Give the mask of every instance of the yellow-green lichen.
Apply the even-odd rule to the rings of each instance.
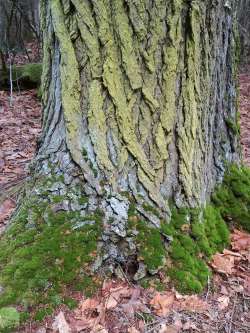
[[[187,58],[187,77],[183,84],[183,96],[184,122],[179,131],[179,141],[178,145],[180,153],[180,165],[179,163],[180,176],[187,198],[196,198],[198,201],[198,196],[200,192],[199,183],[200,176],[196,168],[198,168],[198,163],[194,163],[198,156],[196,156],[197,148],[197,143],[199,123],[200,97],[200,74],[201,56],[200,52],[201,21],[201,12],[200,5],[196,2],[193,1],[190,14],[190,20],[191,30],[187,38],[187,44],[186,48]],[[193,173],[197,173],[195,178]]]
[[[100,167],[103,171],[113,171],[113,166],[110,160],[107,145],[107,141],[106,136],[107,132],[106,117],[104,111],[104,98],[102,88],[102,84],[97,80],[93,80],[90,87],[89,96],[89,101],[88,120],[89,130],[92,142],[94,145],[96,155],[98,163]]]
[[[137,59],[136,51],[135,53],[136,48],[133,42],[133,32],[122,0],[116,0],[111,3],[114,13],[116,29],[119,37],[118,42],[119,42],[122,56],[122,63],[126,73],[129,79],[132,89],[139,89],[142,85],[141,71]]]
[[[102,63],[101,58],[100,47],[98,39],[97,29],[95,21],[93,17],[89,3],[86,1],[72,0],[72,2],[76,8],[78,14],[77,16],[77,20],[81,35],[82,38],[85,43],[86,48],[87,48],[91,71],[93,78],[101,77],[102,71]]]
[[[131,154],[135,157],[148,177],[152,180],[155,174],[144,151],[138,142],[135,131],[135,125],[133,124],[131,108],[128,107],[128,103],[126,99],[125,88],[123,84],[123,79],[118,60],[118,53],[113,32],[111,28],[111,23],[109,14],[107,10],[108,7],[105,1],[101,2],[93,0],[95,12],[98,18],[99,30],[99,35],[104,47],[104,53],[103,78],[104,84],[108,90],[115,106],[116,117],[119,129],[119,130],[126,145]]]
[[[64,14],[59,0],[51,0],[51,11],[55,33],[59,41],[61,57],[60,69],[62,88],[62,103],[66,127],[66,133],[67,143],[73,158],[76,163],[81,166],[82,165],[81,150],[82,150],[81,143],[81,126],[82,120],[80,106],[80,78],[78,64],[73,46],[64,22]]]
[[[165,103],[163,111],[161,113],[161,122],[162,126],[167,133],[171,133],[173,129],[175,118],[176,120],[176,81],[178,76],[179,66],[179,56],[182,39],[182,17],[183,1],[173,1],[173,7],[167,18],[168,25],[170,29],[169,31],[170,45],[164,48],[164,64],[165,68],[163,76],[165,83],[165,89],[164,93]]]

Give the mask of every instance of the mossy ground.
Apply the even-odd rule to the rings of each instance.
[[[40,320],[57,306],[62,303],[72,306],[73,300],[63,296],[65,289],[95,291],[95,284],[90,276],[90,264],[96,256],[97,241],[101,233],[101,215],[99,211],[89,216],[81,217],[79,212],[60,211],[54,212],[50,203],[41,200],[36,196],[30,198],[21,206],[10,227],[1,239],[0,244],[0,284],[5,288],[0,300],[0,307],[12,304],[18,304],[23,306],[24,311],[42,305],[42,309],[38,310],[35,318]],[[55,197],[54,202],[58,202],[59,197]],[[73,227],[77,224],[77,228]]]
[[[209,204],[205,209],[173,209],[170,224],[162,220],[161,228],[157,229],[149,226],[147,222],[136,218],[133,208],[130,211],[130,227],[132,231],[134,227],[137,233],[136,237],[138,249],[138,259],[143,261],[149,272],[153,272],[162,269],[172,280],[179,291],[186,293],[197,293],[202,291],[206,284],[210,273],[207,262],[216,251],[220,251],[228,245],[229,239],[229,231],[217,208]],[[161,283],[155,279],[149,278],[142,281],[143,286],[154,285],[158,290],[163,287]],[[165,240],[171,238],[173,239],[170,243]]]
[[[98,210],[91,215],[81,216],[80,211],[55,211],[54,208],[67,199],[77,198],[79,205],[88,203],[88,198],[79,194],[79,190],[76,186],[75,193],[60,195],[51,194],[48,189],[54,184],[63,180],[63,176],[57,177],[53,175],[42,183],[43,191],[36,195],[30,196],[24,201],[13,219],[12,223],[0,240],[0,284],[4,289],[0,299],[0,307],[4,307],[17,304],[22,305],[21,321],[27,320],[30,308],[37,309],[35,319],[40,320],[45,316],[51,313],[55,307],[62,303],[66,304],[72,308],[75,304],[74,300],[66,296],[64,292],[67,288],[74,290],[81,290],[90,294],[95,291],[96,285],[90,271],[90,265],[96,256],[97,243],[102,231],[102,213]],[[207,262],[216,251],[222,251],[229,243],[229,229],[226,222],[237,224],[249,231],[250,211],[250,169],[243,167],[232,166],[226,175],[223,183],[213,195],[211,203],[204,208],[190,209],[172,209],[172,218],[169,224],[162,220],[161,227],[157,229],[138,216],[135,206],[131,203],[129,213],[128,234],[135,239],[137,248],[138,260],[143,261],[149,273],[153,274],[160,269],[170,277],[179,291],[186,293],[201,292],[207,282],[210,272]],[[160,290],[165,287],[158,278],[153,281],[150,275],[141,282],[146,286],[153,285]],[[147,205],[143,208],[152,213],[157,213],[154,208]],[[160,214],[154,214],[159,218]]]
[[[171,259],[171,263],[167,269],[167,273],[172,279],[179,291],[186,293],[198,293],[202,291],[205,286],[210,275],[210,271],[206,263],[216,251],[220,251],[228,245],[229,239],[229,232],[227,226],[215,207],[209,205],[204,209],[195,209],[189,210],[183,209],[174,211],[171,223],[169,225],[163,224],[162,228],[165,233],[174,237],[169,250],[169,255]]]
[[[214,253],[222,251],[229,243],[229,230],[231,226],[236,226],[245,230],[250,231],[250,168],[243,166],[231,165],[225,175],[223,183],[216,189],[212,197],[210,204],[203,208],[192,209],[184,208],[178,209],[172,208],[172,217],[170,223],[163,221],[160,230],[150,228],[144,221],[136,221],[136,227],[138,232],[137,239],[139,251],[139,259],[143,260],[148,270],[155,270],[163,265],[164,257],[170,258],[163,270],[172,280],[179,291],[186,293],[197,293],[202,291],[206,284],[210,273],[207,263]],[[164,236],[169,236],[173,239],[167,248]],[[145,279],[142,283],[149,283]],[[131,217],[133,221],[133,213]]]
[[[225,175],[223,184],[216,190],[212,197],[212,201],[215,207],[218,209],[222,216],[226,221],[244,229],[250,233],[250,168],[243,166],[239,167],[233,164],[230,168],[227,174]]]

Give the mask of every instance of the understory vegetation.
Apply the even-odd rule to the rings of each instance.
[[[95,291],[96,284],[90,270],[91,263],[96,258],[97,244],[102,232],[102,213],[98,210],[92,215],[82,217],[78,211],[55,211],[54,207],[66,198],[55,196],[48,201],[39,200],[37,195],[29,198],[18,210],[10,226],[0,240],[0,283],[3,288],[0,300],[0,305],[3,309],[10,305],[21,304],[23,309],[20,319],[27,319],[27,311],[32,307],[38,309],[34,319],[41,320],[60,304],[74,305],[74,301],[68,298],[66,291],[69,286],[74,290],[83,290],[91,293]],[[135,237],[138,256],[137,260],[143,262],[147,269],[149,275],[140,282],[146,287],[153,277],[160,288],[165,287],[152,276],[160,270],[171,279],[177,289],[185,293],[201,292],[206,285],[210,272],[207,262],[216,251],[221,251],[229,244],[229,229],[232,224],[250,231],[249,223],[250,215],[250,169],[246,167],[240,167],[233,165],[225,176],[223,184],[218,187],[212,197],[212,201],[204,209],[173,208],[170,224],[163,220],[159,229],[154,228],[138,216],[132,204],[129,213],[128,234]],[[87,197],[81,197],[81,203],[88,201]],[[146,208],[157,214],[153,207]],[[48,196],[48,192],[43,192],[44,196]]]

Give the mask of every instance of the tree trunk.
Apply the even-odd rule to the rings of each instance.
[[[128,196],[134,197],[136,209],[154,225],[159,227],[159,220],[144,209],[145,203],[158,209],[163,218],[170,218],[169,200],[173,200],[177,206],[195,206],[203,204],[210,194],[216,182],[222,179],[226,164],[238,159],[238,138],[236,134],[236,113],[235,64],[236,42],[234,31],[234,8],[224,1],[116,1],[81,1],[77,0],[67,1],[42,1],[44,41],[44,55],[43,96],[44,110],[43,135],[38,155],[40,171],[53,172],[47,166],[49,161],[58,168],[55,172],[70,177],[71,171],[68,164],[78,169],[83,177],[82,188],[91,199],[92,205],[105,211],[106,221],[113,219],[117,229],[124,237],[129,205]]]
[[[79,267],[85,267],[94,254],[94,270],[103,267],[113,268],[137,262],[145,263],[149,272],[153,274],[164,264],[165,254],[161,242],[168,243],[171,239],[161,224],[170,222],[172,208],[204,206],[216,184],[221,181],[227,165],[239,160],[239,144],[236,109],[237,100],[236,87],[236,57],[237,51],[234,2],[219,0],[168,0],[115,0],[41,0],[42,28],[44,35],[44,57],[42,87],[43,93],[43,134],[40,141],[38,153],[32,167],[33,172],[27,194],[14,218],[22,226],[10,230],[12,239],[19,236],[21,229],[25,233],[37,228],[38,238],[33,234],[35,245],[27,249],[25,256],[39,249],[36,260],[32,257],[31,275],[35,275],[34,269],[40,269],[44,281],[57,281],[55,275],[42,269],[51,263],[51,271],[68,272],[61,276],[68,283],[79,274]],[[24,289],[30,288],[23,276],[27,276],[27,265],[20,262],[19,266],[26,268],[13,281],[20,281]],[[4,272],[12,282],[12,251],[9,250],[10,262]],[[136,279],[145,275],[139,264]],[[203,275],[203,285],[207,280],[207,276],[198,272],[196,278]],[[62,238],[58,245],[58,227]],[[76,245],[69,243],[68,237],[72,237]],[[50,237],[55,227],[55,240]],[[97,258],[92,242],[97,246]],[[193,291],[199,290],[195,281]],[[77,268],[72,272],[72,261]],[[216,224],[221,222],[216,214]],[[10,243],[9,237],[3,247]],[[23,244],[24,235],[18,244]],[[139,223],[138,230],[132,228]],[[70,253],[74,247],[76,254]],[[37,280],[32,285],[39,286]],[[65,227],[60,227],[63,220]],[[82,236],[84,241],[79,245]],[[3,258],[4,266],[7,259]]]

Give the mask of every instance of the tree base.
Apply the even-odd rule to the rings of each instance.
[[[250,196],[247,189],[250,185],[250,170],[233,167],[226,177],[223,185],[219,188],[214,196],[214,202],[203,209],[173,208],[171,222],[160,218],[161,213],[145,202],[141,209],[160,220],[159,227],[155,225],[138,210],[138,204],[127,194],[118,194],[114,197],[103,198],[99,197],[87,187],[77,169],[73,166],[69,173],[61,173],[54,167],[52,173],[50,163],[44,162],[42,172],[36,174],[26,187],[26,192],[13,218],[10,226],[0,240],[0,265],[1,269],[0,280],[3,290],[0,301],[0,306],[18,303],[24,307],[37,306],[41,303],[56,307],[62,300],[62,294],[66,287],[90,293],[94,292],[104,276],[110,276],[114,274],[119,277],[139,281],[144,287],[154,283],[158,287],[164,287],[158,277],[168,276],[177,289],[185,293],[201,292],[206,284],[210,272],[206,263],[215,252],[222,250],[228,243],[229,231],[221,215],[229,217],[232,200],[242,205],[244,200],[250,201]],[[123,219],[118,223],[115,210],[113,220],[109,211],[104,210],[108,203],[119,199],[119,208],[129,206],[127,220]],[[238,211],[238,221],[242,221],[242,212]],[[237,221],[236,211],[232,210],[234,220]],[[231,201],[229,206],[229,196]]]

